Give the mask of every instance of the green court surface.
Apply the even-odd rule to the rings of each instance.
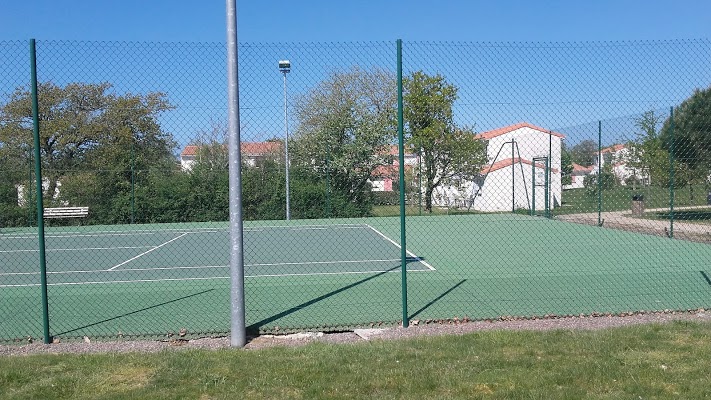
[[[520,215],[501,214],[407,217],[408,316],[413,319],[496,318],[503,315],[532,316],[651,310],[707,308],[711,302],[711,282],[707,268],[711,257],[710,245]],[[48,228],[46,232],[47,276],[51,335],[62,337],[99,337],[136,336],[161,337],[185,327],[193,335],[225,334],[230,327],[229,231],[226,223],[182,224]],[[395,323],[402,319],[401,238],[399,218],[373,219],[245,222],[244,246],[246,317],[250,331],[334,330]],[[0,340],[42,336],[42,323],[39,263],[36,232],[29,229],[3,229],[0,234]]]

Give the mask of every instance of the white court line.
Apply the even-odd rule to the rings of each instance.
[[[149,248],[153,246],[120,246],[118,247],[107,247],[85,248],[68,248],[50,249],[46,249],[47,252],[64,251],[75,251],[98,250],[103,250],[126,249],[132,249]],[[38,248],[33,250],[4,250],[0,251],[0,253],[11,253],[34,252],[39,252]]]
[[[217,265],[215,266],[190,266],[168,267],[140,268],[129,268],[118,270],[107,269],[97,270],[52,271],[48,271],[47,274],[84,274],[108,272],[130,272],[139,271],[143,272],[147,271],[170,270],[203,269],[228,268],[230,265]],[[359,264],[371,262],[393,262],[400,261],[400,259],[385,259],[381,260],[350,260],[328,261],[299,262],[281,263],[266,263],[246,264],[245,267],[274,266],[298,266],[318,264],[352,264],[357,263]],[[0,276],[37,275],[41,274],[38,272],[11,272],[7,273],[0,273]]]
[[[254,227],[244,228],[244,231],[248,232],[255,231],[264,231],[268,229],[282,229],[298,231],[299,230],[316,230],[339,229],[362,229],[366,227],[364,224],[333,224],[331,225],[297,225],[293,226],[285,225],[278,225],[258,227]]]
[[[374,260],[350,260],[328,261],[318,261],[296,262],[272,263],[263,263],[249,264],[244,267],[270,266],[288,266],[292,265],[297,266],[303,265],[324,264],[348,264],[359,263],[359,264],[371,262],[388,262],[401,261],[398,259],[376,259]]]
[[[87,237],[92,237],[115,236],[131,236],[150,235],[154,235],[160,233],[160,230],[152,233],[128,233],[130,232],[122,233],[111,233],[105,232],[101,234],[80,234],[76,233],[64,234],[59,234],[45,235],[45,238],[64,238]],[[36,239],[37,235],[31,235],[26,236],[18,236],[0,237],[0,239]]]
[[[183,234],[168,241],[147,251],[140,254],[132,258],[114,266],[108,269],[107,271],[111,271],[134,260],[139,258],[164,246],[189,234],[190,233],[183,233]]]
[[[368,224],[364,224],[371,229],[376,233],[400,249],[402,249],[402,247],[397,243],[375,228]],[[421,263],[434,272],[436,269],[416,255],[410,251],[406,249],[405,248],[406,253],[417,260],[417,261]]]
[[[112,236],[154,235],[168,232],[207,233],[215,233],[222,232],[229,233],[229,227],[223,228],[194,228],[190,229],[182,228],[153,229],[114,231],[105,230],[101,231],[93,231],[89,233],[78,231],[71,231],[46,235],[45,238],[60,238]],[[280,225],[245,227],[243,231],[262,231],[268,229],[276,229],[311,228],[315,229],[322,228],[349,229],[365,228],[366,224],[329,224],[327,225],[300,225],[294,226]],[[37,239],[37,234],[28,235],[22,236],[0,236],[0,240],[13,239]]]
[[[207,280],[217,280],[230,279],[230,277],[206,277],[184,278],[143,279],[137,280],[96,281],[80,282],[50,283],[46,286],[70,286],[93,285],[120,283],[145,283],[169,281],[184,281]],[[353,272],[349,271],[343,272],[306,273],[280,274],[246,275],[245,278],[265,278],[282,277],[305,276],[312,276],[353,275],[358,275],[384,273],[399,273],[399,270],[387,271],[361,271]],[[41,284],[10,284],[6,285],[0,285],[0,288],[33,287],[39,287]],[[429,272],[425,270],[411,270],[410,272]]]
[[[155,235],[172,232],[203,233],[229,232],[229,230],[210,228],[179,229],[175,228],[160,230],[147,230],[125,231],[94,231],[90,233],[81,233],[78,231],[59,233],[45,235],[45,238],[67,238],[82,237],[125,236],[142,236]],[[0,236],[0,240],[9,239],[36,239],[38,235],[34,234],[35,235],[17,236]]]

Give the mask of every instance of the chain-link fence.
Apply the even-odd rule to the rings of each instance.
[[[398,60],[395,42],[242,44],[239,51],[246,316],[250,333],[340,329],[368,326],[517,317],[569,316],[707,308],[711,302],[711,281],[705,266],[711,258],[711,41],[684,41],[600,43],[403,43],[403,82],[397,83]],[[41,263],[45,262],[49,329],[52,337],[71,338],[174,337],[224,334],[230,329],[226,53],[223,43],[134,43],[41,41],[37,43],[37,95],[44,218],[38,219],[37,180],[34,157],[30,55],[26,42],[0,42],[0,319],[0,339],[7,341],[42,337],[43,324]],[[398,159],[398,94],[403,98],[404,158]],[[37,228],[43,222],[44,246]]]

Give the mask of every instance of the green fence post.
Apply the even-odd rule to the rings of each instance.
[[[331,212],[331,200],[330,177],[330,138],[327,138],[327,142],[326,165],[326,218],[330,218]]]
[[[400,208],[401,248],[401,269],[402,291],[402,327],[409,327],[407,292],[407,264],[406,241],[405,206],[404,167],[404,137],[403,102],[402,61],[402,39],[397,39],[397,98],[398,108],[397,112],[398,124],[399,169]]]
[[[131,210],[130,223],[134,225],[135,219],[135,138],[132,132],[131,155],[131,204],[130,202]]]
[[[553,162],[552,161],[552,131],[549,131],[549,151],[547,160],[546,175],[546,215],[549,219],[552,217],[550,200],[551,194],[552,169]]]
[[[673,105],[670,109],[670,222],[669,237],[672,238],[674,237],[674,192],[675,187],[674,164],[675,150],[674,127],[674,118]]]
[[[601,167],[602,162],[601,149],[601,121],[599,121],[598,128],[598,172],[597,176],[598,190],[598,218],[597,225],[602,226],[601,214],[602,208],[602,190]]]
[[[421,216],[422,214],[422,159],[421,161],[422,155],[422,149],[421,146],[418,150],[418,209],[419,207],[418,215]]]
[[[45,241],[43,217],[43,198],[41,164],[39,143],[40,143],[39,129],[37,73],[36,68],[36,52],[35,39],[30,39],[31,88],[32,102],[33,126],[34,144],[35,172],[37,200],[36,199],[39,254],[40,280],[42,309],[43,315],[43,337],[45,345],[50,343],[50,336],[48,307],[47,278],[45,250]]]
[[[534,157],[532,164],[531,171],[532,169],[532,203],[530,213],[531,216],[535,216],[536,206],[536,173],[535,169],[536,167],[536,161]]]
[[[550,193],[549,195],[550,187],[550,183],[548,171],[550,167],[550,161],[547,157],[544,164],[545,169],[544,171],[545,175],[544,179],[545,195],[544,199],[545,205],[544,204],[546,218],[550,218]]]
[[[512,139],[511,143],[512,147],[511,157],[512,167],[512,213],[515,213],[515,139]]]

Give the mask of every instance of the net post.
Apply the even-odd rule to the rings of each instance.
[[[533,160],[531,169],[532,173],[532,199],[531,212],[531,216],[535,216],[536,205],[535,201],[536,191],[536,184],[535,157]]]
[[[230,344],[234,347],[243,347],[246,343],[244,280],[243,225],[242,218],[241,169],[239,107],[238,56],[236,0],[226,0],[227,28],[228,121],[229,180],[230,247],[230,269],[231,287],[230,291],[231,311],[231,333]]]
[[[47,276],[45,246],[45,237],[43,217],[43,195],[40,145],[39,124],[37,71],[36,64],[36,46],[35,39],[30,39],[31,88],[33,127],[36,189],[37,225],[38,236],[40,277],[41,297],[43,321],[43,340],[45,344],[49,344],[51,340],[49,323],[48,304]]]
[[[550,194],[551,186],[551,182],[549,178],[550,170],[550,164],[551,166],[550,158],[546,157],[545,169],[545,183],[544,183],[546,191],[545,194],[545,199],[546,203],[545,207],[546,213],[546,218],[551,218],[551,204],[550,206],[551,199]]]
[[[601,132],[602,130],[601,119],[598,123],[598,172],[597,176],[598,196],[598,214],[597,227],[602,226],[601,214],[602,208],[602,190],[601,167],[602,162],[601,149],[602,151],[601,144]]]
[[[515,144],[515,139],[512,139],[511,144],[512,148],[511,154],[512,178],[512,213],[515,213]]]
[[[407,261],[406,238],[405,210],[404,153],[404,142],[403,93],[402,53],[402,40],[397,38],[397,106],[399,162],[400,218],[401,244],[401,259],[402,303],[402,326],[406,329],[409,325],[407,291]]]

